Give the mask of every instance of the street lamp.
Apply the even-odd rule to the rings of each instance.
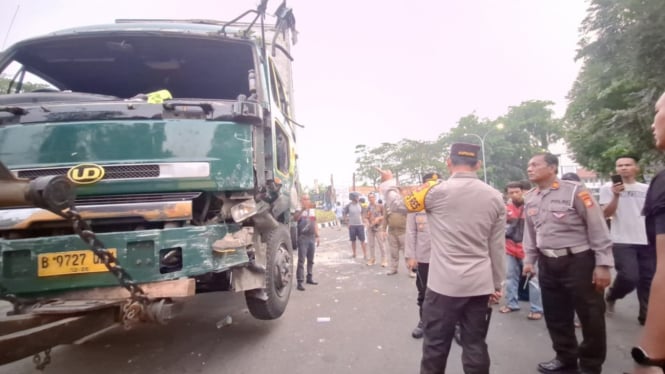
[[[482,137],[474,133],[464,133],[465,136],[474,136],[478,138],[480,140],[481,144],[481,152],[482,154],[483,166],[484,181],[487,185],[487,172],[486,168],[485,145],[485,140],[488,134],[495,128],[501,131],[504,127],[504,123],[500,123],[495,126],[496,127],[491,127]]]

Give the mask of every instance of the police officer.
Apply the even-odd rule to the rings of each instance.
[[[417,326],[412,332],[412,337],[418,339],[423,337],[422,312],[422,306],[425,296],[429,267],[429,261],[431,250],[431,241],[426,212],[415,212],[407,214],[405,244],[405,256],[407,263],[407,267],[411,270],[416,272],[416,286],[418,291],[417,304],[419,307],[419,321]],[[438,173],[429,173],[422,176],[422,183],[438,180]]]
[[[450,156],[446,162],[452,177],[445,181],[431,181],[401,199],[390,171],[382,171],[381,191],[386,200],[387,209],[394,211],[417,211],[425,209],[430,227],[431,247],[430,264],[422,317],[424,330],[423,353],[420,372],[424,374],[444,373],[452,341],[456,322],[460,321],[463,347],[462,360],[465,374],[488,374],[490,363],[488,348],[485,340],[488,326],[488,301],[500,298],[502,281],[505,277],[504,255],[505,251],[505,207],[501,193],[479,180],[476,173],[480,166],[478,155],[480,147],[472,144],[456,143],[451,146]]]
[[[526,221],[523,245],[526,255],[523,272],[526,276],[534,274],[534,265],[537,261],[546,324],[557,356],[549,361],[538,364],[538,370],[542,373],[555,373],[576,370],[579,362],[581,373],[601,373],[606,354],[605,303],[603,297],[604,289],[611,283],[610,269],[614,264],[611,239],[600,207],[586,188],[577,182],[557,179],[558,158],[548,152],[532,156],[527,169],[529,180],[537,185],[525,197]],[[574,318],[575,311],[579,315],[584,339],[579,346],[575,335]]]

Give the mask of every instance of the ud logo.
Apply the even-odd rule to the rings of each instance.
[[[67,175],[69,180],[76,184],[91,184],[97,182],[103,178],[105,174],[103,167],[95,164],[81,164],[73,167],[68,171]]]

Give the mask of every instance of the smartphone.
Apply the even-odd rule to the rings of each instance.
[[[622,177],[619,175],[612,175],[611,178],[612,184],[623,184]]]

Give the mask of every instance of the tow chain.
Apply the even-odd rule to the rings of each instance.
[[[98,238],[87,221],[83,219],[75,207],[71,207],[59,213],[61,216],[72,222],[74,231],[89,247],[93,252],[104,264],[111,274],[115,276],[121,286],[129,291],[130,297],[128,301],[122,308],[123,313],[122,317],[125,328],[128,328],[140,318],[148,301],[148,297],[141,287],[133,281],[130,275],[118,264],[115,256]]]
[[[44,356],[43,361],[41,355],[38,353],[33,356],[33,363],[34,363],[37,370],[42,371],[44,370],[47,365],[51,363],[51,357],[50,355],[51,349],[49,348],[44,351]]]
[[[141,287],[133,281],[131,277],[122,267],[117,264],[117,259],[98,238],[87,221],[83,219],[75,207],[71,207],[59,212],[54,212],[66,219],[72,223],[74,232],[87,244],[92,251],[103,263],[111,274],[115,276],[121,286],[128,290],[130,294],[130,299],[121,307],[122,315],[122,323],[126,330],[138,322],[144,311],[148,301],[148,297]],[[46,366],[51,363],[50,348],[44,351],[43,360],[40,353],[33,355],[33,362],[37,370],[43,371]]]

